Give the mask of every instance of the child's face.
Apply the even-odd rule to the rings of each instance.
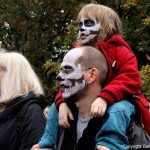
[[[98,23],[96,19],[91,19],[83,17],[82,16],[79,22],[79,31],[78,35],[79,43],[81,43],[83,45],[87,43],[91,40],[95,38],[97,35],[100,29],[100,25],[101,26],[99,22]]]

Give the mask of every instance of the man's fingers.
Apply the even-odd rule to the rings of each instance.
[[[33,145],[34,146],[30,149],[33,150],[39,150],[40,148],[39,144],[37,144]]]
[[[98,145],[97,148],[97,150],[110,150],[110,149],[104,146],[100,145]]]

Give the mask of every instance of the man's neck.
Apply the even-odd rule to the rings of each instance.
[[[91,113],[91,106],[93,102],[94,102],[97,97],[97,96],[100,92],[100,91],[99,87],[98,89],[94,89],[92,92],[88,92],[88,94],[77,101],[75,102],[76,106],[77,107],[79,112],[79,116],[82,118],[87,119],[91,118],[90,111]]]

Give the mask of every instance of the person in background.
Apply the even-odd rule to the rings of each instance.
[[[39,96],[44,94],[42,86],[40,81],[27,59],[21,54],[16,52],[9,52],[0,50],[0,150],[30,150],[33,145],[38,142],[44,131],[46,120],[43,114],[42,108],[40,106],[37,100]]]
[[[48,104],[44,109],[43,112],[44,115],[47,120],[47,117],[50,107]]]

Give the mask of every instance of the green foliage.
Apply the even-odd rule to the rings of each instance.
[[[145,96],[148,100],[149,102],[150,100],[150,65],[145,65],[147,66],[142,66],[140,73],[141,74],[142,84],[143,84],[142,87],[142,91]]]
[[[52,102],[53,102],[59,88],[59,84],[57,80],[56,81],[56,77],[57,75],[59,70],[60,64],[59,59],[57,62],[47,61],[46,62],[43,66],[45,69],[46,74],[45,76],[48,83],[49,84],[45,84],[45,89],[49,90],[48,91],[46,96],[48,100],[47,102],[51,101]]]
[[[66,33],[65,37],[58,36],[54,39],[53,44],[58,44],[56,45],[60,47],[60,49],[61,49],[65,52],[72,47],[72,42],[75,41],[76,41],[77,37],[78,29],[77,25],[75,21],[72,21],[66,28]]]
[[[150,32],[150,25],[149,21],[150,13],[150,4],[149,0],[141,0],[143,1],[135,0],[125,0],[124,3],[123,2],[120,9],[118,12],[121,17],[123,23],[123,27],[124,31],[123,35],[125,39],[129,44],[137,57],[139,64],[139,68],[144,65],[148,63],[148,59],[146,58],[146,54],[150,54]]]
[[[52,102],[57,92],[59,86],[56,77],[60,63],[64,55],[72,46],[72,42],[76,41],[78,30],[78,26],[76,22],[76,18],[80,9],[83,5],[91,2],[106,5],[112,8],[117,11],[122,20],[124,30],[123,35],[125,39],[131,46],[138,59],[139,64],[139,68],[144,65],[149,63],[146,55],[150,55],[150,4],[149,0],[110,0],[67,0],[38,0],[34,1],[30,0],[14,0],[16,1],[8,0],[1,0],[0,11],[0,45],[10,51],[18,51],[22,53],[29,59],[42,81],[44,85],[45,95],[43,103],[46,105],[51,101]]]

